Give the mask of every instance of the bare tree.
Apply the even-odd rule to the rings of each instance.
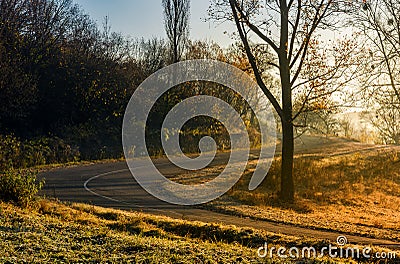
[[[190,0],[162,0],[162,4],[164,9],[164,21],[166,33],[171,45],[172,59],[174,63],[179,61],[182,55],[185,43],[186,43],[189,32]]]
[[[215,19],[234,21],[238,34],[245,48],[246,53],[258,84],[278,114],[281,121],[283,142],[282,147],[281,182],[280,198],[291,202],[294,198],[293,162],[294,146],[294,121],[302,112],[309,101],[321,87],[329,87],[328,83],[338,72],[341,67],[348,64],[349,55],[333,58],[334,64],[323,68],[305,78],[305,65],[310,54],[310,48],[317,35],[318,30],[328,29],[341,23],[340,13],[353,11],[353,6],[348,1],[318,0],[273,0],[269,1],[249,0],[214,0],[209,14]],[[256,58],[250,43],[252,37],[268,47],[276,57],[276,61],[268,62],[278,70],[280,78],[280,98],[274,95],[265,83],[260,73],[260,65],[256,63]],[[305,95],[302,105],[296,114],[293,107],[294,90],[300,88]],[[329,91],[316,93],[321,96],[325,93],[331,93],[335,91],[331,89]],[[306,87],[311,82],[315,83]],[[352,48],[348,48],[349,53]]]
[[[340,132],[341,132],[344,137],[349,139],[353,137],[354,129],[353,125],[350,118],[347,116],[342,117],[344,118],[339,119]]]
[[[393,144],[400,145],[400,108],[394,105],[398,102],[396,96],[392,95],[386,97],[387,101],[383,103],[381,103],[379,107],[375,110],[374,115],[369,119],[372,124],[378,131],[381,139],[384,144]]]
[[[400,116],[400,18],[400,2],[397,0],[372,0],[364,2],[362,9],[357,13],[355,26],[361,27],[362,32],[370,46],[370,59],[369,78],[364,81],[364,91],[366,96],[375,112],[370,120],[374,126],[379,132],[381,137],[385,143],[391,143],[400,144],[400,129],[398,125]]]

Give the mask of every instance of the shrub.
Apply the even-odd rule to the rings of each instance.
[[[65,127],[61,135],[66,141],[78,146],[79,146],[80,157],[84,160],[90,160],[114,158],[119,158],[123,156],[123,153],[121,141],[122,141],[120,128],[122,123],[111,124],[100,120],[96,122],[89,122],[75,126]]]
[[[7,170],[13,167],[15,163],[19,158],[21,147],[21,142],[15,137],[11,135],[0,135],[0,172],[3,171]]]
[[[11,201],[22,207],[26,207],[30,205],[34,199],[34,197],[37,193],[43,186],[44,182],[43,180],[39,182],[37,181],[36,172],[29,170],[10,170],[0,174],[0,199],[6,202]]]
[[[56,163],[64,163],[79,160],[80,154],[78,150],[65,143],[65,141],[56,137],[46,137],[30,140],[21,141],[13,135],[0,135],[0,173],[11,169],[24,168],[40,165]]]
[[[77,148],[73,148],[68,144],[66,144],[64,140],[57,137],[42,137],[37,139],[23,142],[21,154],[23,155],[22,160],[23,164],[19,167],[29,167],[39,165],[59,163],[64,163],[72,161],[76,161],[80,159],[80,154]]]

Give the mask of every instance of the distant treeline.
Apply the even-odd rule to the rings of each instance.
[[[156,38],[148,40],[123,36],[110,30],[110,24],[106,17],[100,28],[87,14],[70,0],[1,0],[0,5],[0,134],[2,138],[0,145],[0,159],[4,163],[8,158],[24,152],[24,148],[35,149],[35,153],[44,153],[38,161],[19,162],[23,164],[35,164],[82,159],[92,159],[118,157],[122,156],[121,137],[121,129],[123,114],[128,101],[137,86],[152,73],[172,62],[167,42]],[[182,59],[210,58],[229,62],[245,69],[249,69],[243,50],[238,45],[224,51],[214,43],[199,41],[187,41]],[[156,111],[167,110],[177,97],[165,95]],[[66,152],[65,156],[59,157],[55,154],[44,154],[55,152],[57,147]],[[160,114],[153,114],[149,123],[157,125]]]

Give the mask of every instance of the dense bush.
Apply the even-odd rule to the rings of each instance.
[[[36,176],[36,172],[28,170],[10,170],[0,174],[0,199],[7,202],[11,201],[22,207],[26,207],[30,205],[38,191],[42,188],[44,182],[42,181],[38,182]]]
[[[77,148],[65,143],[62,139],[55,137],[52,138],[44,137],[38,139],[22,141],[12,135],[0,135],[0,173],[12,169],[26,168],[40,165],[58,163],[62,163],[79,160],[80,154]]]
[[[79,152],[82,160],[108,159],[109,158],[118,158],[122,157],[122,131],[121,133],[122,122],[99,121],[94,124],[89,122],[87,123],[65,128],[62,137],[68,142],[73,142],[74,145],[79,146]]]

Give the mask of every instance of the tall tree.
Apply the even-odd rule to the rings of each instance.
[[[184,46],[187,40],[189,32],[190,1],[191,0],[162,0],[162,4],[164,11],[164,21],[166,33],[168,38],[170,42],[172,57],[172,62],[174,63],[178,62],[181,58],[183,52]]]
[[[305,84],[318,79],[330,80],[335,75],[340,64],[345,64],[345,58],[334,59],[335,65],[322,70],[310,78],[303,78],[304,68],[308,57],[311,44],[319,29],[327,29],[339,23],[340,19],[339,12],[350,11],[347,0],[343,2],[331,0],[273,0],[269,1],[251,0],[214,0],[210,10],[211,17],[221,20],[230,20],[235,23],[238,34],[245,48],[247,56],[253,70],[256,81],[280,117],[282,128],[282,154],[280,199],[287,201],[294,201],[293,163],[294,147],[294,121],[302,111],[303,107],[295,114],[293,105],[294,89],[301,87]],[[254,52],[250,44],[251,37],[268,47],[276,57],[276,61],[268,62],[279,71],[281,89],[279,93],[281,98],[273,94],[264,81],[260,72],[260,66],[257,62]],[[311,85],[304,99],[304,106],[312,95],[320,86]]]
[[[372,0],[370,1],[365,1],[360,11],[356,14],[354,26],[359,27],[366,38],[366,42],[370,44],[370,57],[369,78],[364,80],[366,96],[375,109],[375,113],[372,115],[371,122],[376,127],[385,143],[389,143],[400,144],[400,129],[399,125],[400,113],[400,15],[400,2],[397,0]]]

